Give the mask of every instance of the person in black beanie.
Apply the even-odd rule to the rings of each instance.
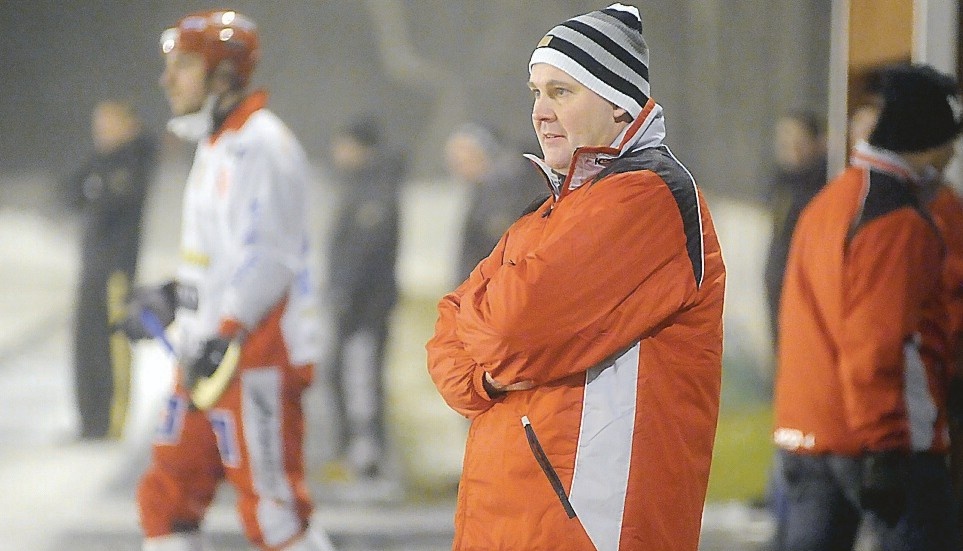
[[[446,140],[445,151],[449,172],[470,186],[468,204],[462,229],[460,250],[456,266],[455,280],[456,284],[466,279],[478,262],[489,254],[504,232],[533,200],[541,200],[547,197],[548,190],[540,173],[503,138],[490,128],[482,124],[473,122],[457,126]]]
[[[823,119],[811,112],[797,111],[784,114],[776,123],[774,137],[776,168],[770,179],[767,195],[773,218],[773,235],[769,246],[764,275],[767,304],[769,308],[771,333],[774,341],[777,330],[778,306],[786,260],[793,231],[800,214],[811,199],[825,184],[827,179],[826,145]]]
[[[861,520],[869,522],[885,550],[946,551],[961,549],[946,457],[948,449],[946,385],[950,346],[941,279],[945,262],[945,244],[928,206],[925,192],[950,162],[961,127],[960,91],[952,78],[924,65],[906,65],[885,69],[880,83],[881,111],[868,140],[855,146],[850,167],[826,185],[803,212],[793,235],[780,305],[774,441],[778,447],[789,501],[788,514],[779,521],[785,550],[852,550]]]
[[[929,66],[907,65],[892,67],[882,74],[881,91],[884,104],[879,118],[867,141],[871,146],[902,154],[941,151],[939,157],[952,154],[952,143],[959,134],[961,127],[960,119],[963,112],[957,84],[951,76],[940,73]]]

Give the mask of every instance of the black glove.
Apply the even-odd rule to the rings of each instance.
[[[905,510],[907,487],[907,482],[909,474],[909,456],[904,452],[892,450],[888,451],[869,453],[863,456],[861,477],[860,498],[860,504],[864,510],[872,511],[889,526],[895,525]]]
[[[198,357],[191,362],[187,369],[187,385],[188,389],[193,389],[198,380],[203,378],[210,377],[215,371],[221,363],[232,340],[228,338],[220,336],[207,340],[204,344]]]
[[[121,324],[121,328],[130,340],[149,339],[155,337],[152,333],[144,324],[142,317],[142,311],[150,312],[159,322],[162,327],[166,327],[173,321],[177,300],[177,284],[173,280],[158,286],[148,286],[136,287],[132,292],[127,302],[127,314]]]

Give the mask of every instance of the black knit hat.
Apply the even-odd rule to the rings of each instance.
[[[615,3],[606,8],[572,18],[551,29],[539,43],[530,59],[529,70],[535,63],[546,63],[564,71],[580,83],[615,105],[626,110],[633,118],[638,117],[650,97],[648,47],[641,34],[642,24],[638,8]]]
[[[883,99],[883,107],[876,125],[868,140],[871,145],[896,152],[919,152],[945,144],[955,139],[960,132],[963,115],[958,86],[953,78],[925,65],[907,65],[888,69],[882,74],[880,91]]]

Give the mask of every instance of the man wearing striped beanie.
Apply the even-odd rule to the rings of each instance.
[[[543,171],[552,194],[509,227],[491,254],[478,264],[465,282],[441,300],[435,334],[427,344],[428,370],[441,395],[451,407],[471,420],[456,511],[454,551],[508,549],[568,551],[697,551],[719,403],[725,270],[708,208],[691,175],[663,143],[665,127],[661,108],[649,97],[648,53],[637,8],[617,4],[562,22],[541,39],[531,58],[529,85],[534,97],[532,121],[545,158],[529,157]]]

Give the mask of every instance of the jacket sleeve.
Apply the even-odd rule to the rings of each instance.
[[[495,403],[487,394],[482,385],[483,372],[467,352],[463,343],[457,335],[455,319],[462,300],[462,294],[469,288],[484,284],[485,278],[482,274],[491,270],[502,261],[505,239],[504,235],[493,251],[471,274],[468,279],[454,291],[442,298],[438,305],[439,316],[435,326],[435,333],[426,345],[429,375],[446,403],[454,410],[470,419],[486,411]]]
[[[88,201],[83,191],[84,183],[94,170],[95,157],[90,157],[82,165],[61,180],[60,184],[64,202],[70,209],[81,209]]]
[[[474,361],[501,383],[508,384],[526,380],[541,384],[582,372],[644,337],[684,306],[697,289],[692,263],[687,252],[680,207],[664,182],[651,171],[624,173],[608,177],[585,189],[579,203],[562,214],[563,206],[556,209],[555,229],[525,256],[499,264],[488,279],[466,287],[456,319],[457,335]]]
[[[940,273],[932,271],[941,253],[931,227],[910,208],[905,208],[870,223],[856,234],[849,246],[845,293],[842,306],[843,317],[839,345],[841,390],[848,422],[864,450],[909,449],[909,427],[906,421],[907,407],[904,398],[906,360],[905,348],[913,345],[914,334],[919,330],[925,301],[932,292]]]
[[[954,354],[960,353],[959,345],[963,336],[963,234],[959,231],[963,226],[963,200],[947,185],[942,185],[935,200],[931,204],[931,211],[939,227],[946,246],[946,255],[943,276],[943,288],[946,298],[948,313],[948,327]],[[950,367],[955,373],[957,369],[953,362]]]

